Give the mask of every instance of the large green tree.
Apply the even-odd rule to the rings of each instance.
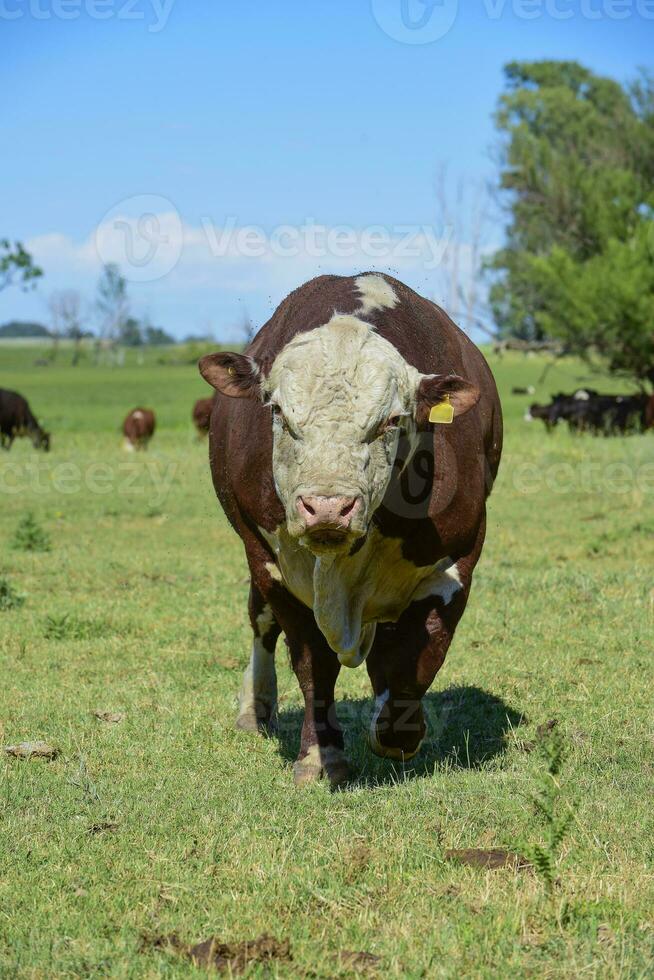
[[[627,88],[574,62],[511,63],[506,68],[506,89],[500,100],[495,121],[502,136],[500,192],[509,214],[506,243],[487,263],[494,274],[490,295],[494,316],[502,334],[537,340],[546,337],[560,338],[568,349],[589,357],[599,353],[614,370],[654,383],[654,85],[646,75]]]
[[[43,270],[34,263],[31,255],[25,249],[21,243],[17,241],[12,244],[9,239],[0,239],[0,291],[12,284],[19,284],[22,288],[26,289],[34,285],[36,280],[43,275]]]

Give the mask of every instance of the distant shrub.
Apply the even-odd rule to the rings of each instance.
[[[17,526],[16,531],[12,540],[12,547],[17,550],[40,552],[45,552],[51,550],[51,541],[48,534],[37,521],[32,512],[28,512],[22,519]]]
[[[6,611],[17,608],[23,605],[25,597],[17,592],[6,578],[0,578],[0,611]]]

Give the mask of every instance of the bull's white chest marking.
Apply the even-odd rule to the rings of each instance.
[[[376,623],[396,621],[411,602],[434,596],[448,604],[462,586],[457,566],[447,557],[432,566],[418,567],[401,556],[402,541],[397,538],[386,538],[373,528],[362,548],[353,557],[317,558],[287,534],[285,527],[280,526],[275,533],[260,530],[275,552],[280,573],[286,588],[305,605],[313,609],[318,626],[343,665],[355,667],[364,661],[373,643]]]

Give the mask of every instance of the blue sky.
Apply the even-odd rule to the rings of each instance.
[[[434,194],[435,177],[446,162],[451,181],[465,175],[471,184],[493,176],[492,150],[495,140],[491,116],[502,87],[502,66],[511,59],[563,58],[580,60],[596,71],[627,81],[641,65],[651,65],[654,46],[653,0],[459,0],[437,0],[430,12],[419,0],[245,0],[0,0],[0,234],[22,239],[33,251],[47,273],[37,293],[25,295],[13,287],[0,294],[0,323],[12,317],[47,319],[46,301],[51,290],[75,287],[90,303],[102,259],[117,259],[130,282],[132,308],[178,335],[209,330],[222,339],[235,336],[244,309],[259,325],[291,287],[322,271],[352,272],[372,267],[391,270],[427,294],[443,300],[439,269],[434,266],[424,227],[442,236]],[[389,240],[373,256],[360,237],[369,226],[382,226]],[[353,245],[335,254],[325,236],[340,225],[348,229]],[[405,225],[415,226],[421,253],[403,254],[398,246]],[[312,221],[322,228],[319,247],[308,248],[304,230]],[[402,2],[416,24],[425,13],[426,28],[407,29],[400,20]],[[501,219],[496,215],[486,233],[491,246],[501,240]],[[244,227],[258,227],[244,254]],[[443,35],[428,43],[405,43],[425,40],[427,31]],[[282,224],[297,230],[284,238]]]

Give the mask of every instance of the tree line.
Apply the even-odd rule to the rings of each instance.
[[[162,328],[152,325],[147,317],[139,318],[131,314],[126,281],[116,264],[105,264],[102,269],[97,286],[95,299],[86,303],[80,292],[73,289],[56,290],[50,293],[47,300],[49,327],[33,322],[10,322],[0,327],[0,337],[49,337],[52,341],[55,356],[58,342],[62,338],[74,341],[73,363],[77,363],[80,357],[82,341],[90,337],[108,349],[121,346],[134,347],[175,343],[175,339]],[[37,265],[21,243],[2,239],[0,243],[0,290],[14,284],[24,289],[33,288],[43,275],[43,270]],[[95,331],[88,328],[91,323],[96,327]]]

